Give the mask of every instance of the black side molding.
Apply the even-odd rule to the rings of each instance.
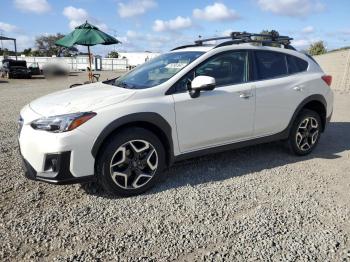
[[[174,162],[176,162],[188,159],[206,155],[218,153],[230,150],[232,150],[259,144],[267,143],[275,141],[282,140],[288,138],[288,133],[286,130],[277,134],[260,138],[234,143],[216,147],[201,150],[183,154],[176,156]]]

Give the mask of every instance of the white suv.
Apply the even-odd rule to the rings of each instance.
[[[179,47],[136,68],[120,78],[81,86],[48,95],[31,102],[22,109],[19,124],[19,146],[28,178],[57,184],[79,183],[96,180],[104,189],[117,195],[126,196],[142,193],[154,185],[161,175],[163,170],[179,160],[254,144],[286,139],[295,155],[306,155],[315,148],[332,115],[333,94],[330,88],[331,79],[311,57],[293,50],[286,38],[280,37],[261,41],[262,45],[258,46],[252,35],[247,36],[243,33],[235,34],[228,41],[215,45],[208,45],[204,39],[193,45]],[[280,48],[267,46],[265,42],[282,44]]]

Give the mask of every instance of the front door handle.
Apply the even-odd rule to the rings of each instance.
[[[250,92],[240,92],[240,98],[247,99],[248,99],[254,95]]]

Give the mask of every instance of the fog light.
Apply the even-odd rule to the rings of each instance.
[[[56,172],[58,171],[59,157],[61,155],[57,154],[50,154],[46,155],[44,170],[46,172]]]

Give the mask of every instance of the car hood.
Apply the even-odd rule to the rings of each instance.
[[[30,108],[37,113],[44,116],[52,116],[73,113],[78,112],[93,111],[103,107],[122,102],[131,97],[135,92],[134,90],[126,89],[110,85],[104,84],[101,82],[88,84],[57,92],[47,95],[33,101],[29,104]]]

